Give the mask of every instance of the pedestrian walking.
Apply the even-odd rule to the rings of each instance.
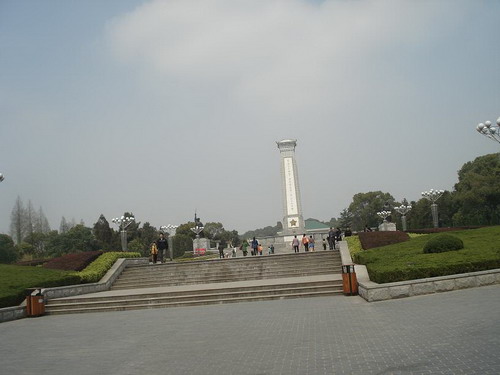
[[[261,257],[263,251],[263,247],[260,243],[257,248],[258,252],[258,253]]]
[[[309,251],[314,252],[315,250],[315,241],[312,235],[311,235],[309,239],[308,240],[308,247]]]
[[[218,246],[219,254],[219,258],[222,259],[225,257],[224,254],[224,247],[221,241]]]
[[[322,239],[323,250],[326,250],[327,248],[327,242],[325,238]]]
[[[301,241],[303,246],[304,246],[305,252],[308,252],[309,251],[308,246],[308,242],[309,242],[307,237],[304,233]]]
[[[244,240],[241,246],[240,245],[240,250],[242,250],[243,254],[243,256],[247,256],[248,251],[247,250],[247,249],[249,245],[247,240]]]
[[[299,247],[300,243],[296,235],[295,235],[292,241],[292,247],[294,251],[294,253],[299,253]]]
[[[271,254],[274,254],[275,253],[275,249],[274,244],[271,244],[270,248],[271,250]]]
[[[158,250],[158,249],[155,242],[153,242],[150,246],[151,263],[149,264],[154,264],[157,262]]]
[[[336,233],[333,227],[331,227],[329,233],[328,232],[328,237],[329,249],[334,251],[335,247]]]
[[[336,232],[335,233],[335,237],[336,241],[341,241],[342,239],[341,237],[342,233],[340,228],[337,228]]]
[[[163,233],[161,232],[160,231],[159,238],[156,242],[156,246],[158,250],[158,259],[161,264],[164,260],[164,256],[166,256],[166,252],[168,249],[168,242]]]
[[[252,255],[257,255],[258,249],[259,244],[255,237],[253,237],[253,240],[251,242]]]

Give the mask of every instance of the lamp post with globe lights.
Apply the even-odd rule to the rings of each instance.
[[[443,195],[444,191],[445,190],[438,190],[430,189],[429,191],[425,191],[421,193],[422,197],[430,201],[431,203],[431,211],[433,220],[433,224],[434,228],[438,228],[438,207],[436,203],[437,200]]]
[[[406,231],[407,229],[406,218],[406,214],[413,208],[411,207],[413,206],[409,205],[402,204],[401,206],[397,207],[395,207],[395,210],[402,215],[401,217],[402,223],[402,227],[403,231]]]
[[[122,251],[127,251],[127,233],[126,228],[131,224],[135,222],[135,217],[131,216],[128,217],[122,216],[119,218],[113,218],[112,221],[115,224],[120,228],[120,232],[121,240]]]
[[[391,211],[388,211],[384,210],[376,213],[382,220],[383,218],[384,230],[385,231],[389,230],[388,229],[387,226],[387,217],[391,215]]]
[[[177,225],[175,225],[169,224],[165,226],[161,226],[160,229],[164,232],[168,233],[168,239],[169,251],[169,255],[171,262],[173,259],[173,242],[172,238],[175,234],[178,227]]]
[[[499,143],[500,143],[500,116],[496,121],[496,126],[489,121],[485,121],[484,123],[479,123],[476,128],[477,131],[487,137]]]

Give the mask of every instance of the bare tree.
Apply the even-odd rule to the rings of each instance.
[[[11,220],[10,229],[11,235],[14,240],[19,245],[22,241],[25,233],[24,229],[25,229],[24,225],[25,209],[22,200],[18,195],[14,206],[11,213]]]

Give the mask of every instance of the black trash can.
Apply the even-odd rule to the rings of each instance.
[[[347,296],[352,296],[358,294],[358,287],[356,275],[353,263],[348,265],[342,265],[343,292]]]
[[[44,297],[42,293],[42,288],[30,288],[26,290],[26,309],[28,317],[35,317],[40,316],[45,314],[45,304]]]

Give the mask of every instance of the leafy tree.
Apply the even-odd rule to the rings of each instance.
[[[96,239],[101,247],[103,251],[108,251],[113,249],[113,231],[110,227],[109,223],[103,214],[101,214],[98,219],[98,221],[94,224],[93,229],[93,233]]]
[[[36,257],[40,257],[44,255],[46,250],[46,246],[48,235],[47,233],[33,232],[25,237],[25,243],[30,245],[30,253]]]
[[[149,249],[150,244],[155,241],[156,241],[159,236],[159,231],[153,226],[148,222],[145,222],[140,230],[140,234],[141,242]]]
[[[174,253],[173,254],[174,258],[182,256],[187,251],[192,251],[193,249],[193,238],[183,233],[176,233],[176,235],[172,238],[173,244],[173,249]]]
[[[53,256],[58,256],[69,253],[99,250],[99,244],[93,234],[91,229],[83,226],[84,225],[77,225],[64,233],[50,237],[46,246],[49,254]]]
[[[179,235],[183,235],[188,237],[192,239],[194,239],[196,236],[192,230],[190,229],[195,227],[195,223],[190,221],[191,222],[189,222],[179,225],[176,231],[176,236]]]
[[[346,208],[344,208],[340,214],[340,218],[338,219],[337,223],[338,224],[333,227],[339,227],[343,228],[352,227],[353,218],[353,214]]]
[[[385,207],[386,211],[394,206],[395,201],[393,197],[390,193],[384,193],[381,191],[373,191],[375,192],[359,193],[354,195],[351,203],[348,208],[348,210],[352,215],[352,229],[358,231],[363,229],[366,224],[370,227],[376,226],[379,224],[380,220],[376,213],[383,210]]]
[[[14,242],[11,237],[5,234],[0,234],[0,263],[8,263],[6,264],[12,263],[16,261],[18,257],[18,253],[16,251],[15,247]]]
[[[454,220],[457,225],[491,225],[500,224],[500,153],[481,156],[470,162],[465,163],[458,172],[458,182],[455,186],[455,200],[457,207],[457,211],[454,216]]]
[[[225,230],[221,222],[209,222],[204,225],[204,229],[203,232],[206,238],[213,240],[221,240],[220,236]]]

